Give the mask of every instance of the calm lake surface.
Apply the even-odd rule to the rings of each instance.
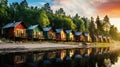
[[[117,62],[116,63],[111,66],[113,67],[120,67],[120,57],[119,57]]]

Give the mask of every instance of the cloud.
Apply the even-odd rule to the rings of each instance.
[[[91,16],[94,12],[94,7],[88,2],[86,1],[88,0],[53,0],[52,10],[53,9],[54,10],[58,10],[59,8],[63,8],[65,12],[69,15],[70,14],[71,15],[75,15],[77,13],[82,16]]]
[[[66,14],[70,15],[68,14],[73,15],[75,15],[77,13],[81,16],[87,16],[87,17],[99,15],[102,16],[107,14],[111,16],[112,17],[118,17],[117,13],[118,14],[120,14],[120,0],[53,0],[53,5],[51,6],[54,11],[60,9],[58,8],[63,8],[66,13]]]

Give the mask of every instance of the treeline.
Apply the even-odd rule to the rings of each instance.
[[[1,29],[6,23],[17,21],[23,21],[25,23],[26,27],[27,27],[34,24],[38,24],[42,27],[52,26],[54,28],[58,28],[69,29],[73,30],[73,32],[79,31],[82,32],[88,32],[92,35],[94,36],[95,35],[99,35],[108,36],[112,37],[112,38],[117,40],[120,39],[120,38],[117,28],[113,25],[110,24],[109,18],[107,15],[101,20],[98,15],[97,18],[94,19],[92,16],[91,19],[89,19],[86,17],[80,17],[77,13],[76,15],[72,17],[67,15],[66,14],[63,9],[64,8],[61,8],[57,10],[54,13],[49,4],[49,3],[44,4],[44,6],[42,8],[34,7],[33,6],[29,7],[27,2],[28,1],[24,0],[21,2],[20,3],[16,2],[12,3],[13,4],[8,5],[8,1],[6,0],[1,0],[0,5],[0,25]]]

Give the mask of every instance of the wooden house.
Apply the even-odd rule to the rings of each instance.
[[[98,38],[97,35],[91,34],[91,38],[92,42],[98,42]]]
[[[85,40],[84,36],[82,32],[75,32],[74,39],[75,37],[75,41],[81,41],[81,42],[85,41]]]
[[[107,37],[105,36],[103,36],[103,42],[107,42]]]
[[[28,27],[27,31],[28,39],[43,39],[44,37],[43,36],[43,32],[39,27],[39,25],[32,25]]]
[[[54,30],[56,31],[56,40],[61,41],[65,41],[66,39],[66,34],[63,29],[58,29]]]
[[[107,42],[110,43],[111,42],[111,38],[108,36],[107,38]]]
[[[74,36],[72,32],[72,30],[65,30],[66,34],[66,40],[69,41],[73,41],[74,40]]]
[[[87,42],[91,42],[91,37],[89,33],[84,33],[85,41]]]
[[[102,35],[98,35],[98,42],[103,42],[103,40]]]
[[[53,27],[46,27],[44,28],[43,29],[43,34],[45,39],[50,40],[54,40],[56,37],[56,35],[53,29],[51,28]]]
[[[26,38],[27,34],[26,36],[26,28],[24,24],[22,23],[24,22],[11,22],[13,23],[9,23],[4,26],[3,27],[3,33],[4,37],[13,39],[14,38]]]

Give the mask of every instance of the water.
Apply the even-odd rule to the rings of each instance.
[[[3,59],[5,60],[0,61],[1,63],[0,62],[0,67],[120,67],[120,50],[110,51],[105,51],[107,50],[101,51],[103,50],[91,49],[93,50],[89,53],[80,54],[80,50],[78,49],[77,50],[76,48],[75,53],[74,55],[71,50],[70,53],[71,51],[70,55],[71,54],[70,56],[69,53],[66,55],[65,56],[65,51],[62,52],[64,53],[59,54],[59,51],[54,52],[48,52],[40,54],[37,54],[41,56],[40,57],[35,54],[33,56],[33,53],[28,53],[27,57],[26,55],[27,58],[25,62],[21,64],[22,63],[15,64],[11,61],[10,61],[12,56],[13,56],[12,54],[8,54],[4,56],[1,56],[1,59],[5,58]],[[23,61],[24,57],[20,56],[19,58],[18,56],[16,60],[19,61],[17,60]],[[35,58],[38,57],[42,59],[38,61],[38,58]],[[58,52],[58,54],[56,53]],[[9,61],[11,62],[8,62]]]
[[[113,64],[112,67],[120,67],[120,58],[119,56],[117,63]]]

